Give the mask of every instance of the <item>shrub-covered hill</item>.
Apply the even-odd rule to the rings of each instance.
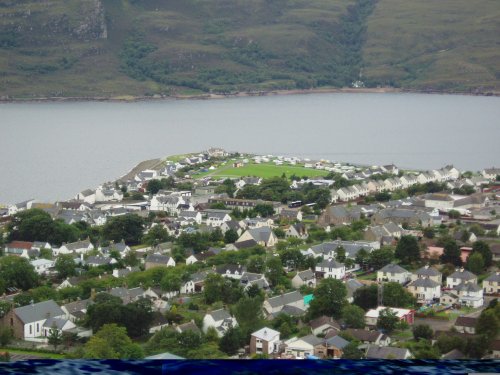
[[[421,90],[500,92],[500,6],[497,0],[417,0],[61,0],[2,0],[0,4],[0,96],[18,98],[57,97],[117,97],[162,95],[192,95],[213,92],[219,93],[324,87],[349,87],[359,80],[367,87],[390,86]]]

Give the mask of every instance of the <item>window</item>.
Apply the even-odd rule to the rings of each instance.
[[[37,333],[40,331],[39,324],[38,322],[37,324],[37,328],[36,329]]]
[[[32,334],[32,325],[29,325],[29,334]]]

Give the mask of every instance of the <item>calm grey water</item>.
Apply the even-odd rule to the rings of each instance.
[[[421,169],[438,168],[450,162],[461,169],[477,170],[495,165],[500,166],[500,98],[445,95],[403,94],[313,94],[307,95],[236,98],[209,101],[193,100],[128,103],[99,103],[95,102],[61,103],[0,104],[0,203],[11,203],[31,198],[42,200],[67,199],[84,189],[121,176],[140,161],[172,154],[200,151],[212,146],[220,146],[229,150],[282,155],[295,155],[366,164],[395,163],[402,167]]]

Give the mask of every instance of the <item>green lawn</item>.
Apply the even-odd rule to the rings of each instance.
[[[224,167],[211,173],[211,176],[220,178],[253,176],[257,177],[266,178],[280,176],[284,173],[288,178],[294,174],[300,177],[306,176],[311,177],[326,176],[329,172],[322,170],[317,170],[310,168],[306,168],[302,166],[284,165],[276,165],[267,163],[263,164],[255,164],[251,163],[239,168],[232,168],[234,167],[226,168]],[[197,179],[207,174],[197,175]]]
[[[14,349],[4,348],[0,348],[0,352],[8,352],[12,354],[21,354],[37,356],[42,358],[49,359],[64,359],[67,357],[63,354],[51,353],[41,352],[30,350]]]

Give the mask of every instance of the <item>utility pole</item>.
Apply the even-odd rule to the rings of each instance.
[[[377,305],[379,306],[383,306],[383,283],[381,282],[378,283],[377,296]]]

